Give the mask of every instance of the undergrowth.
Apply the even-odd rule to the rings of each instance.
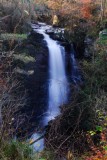
[[[54,121],[50,123],[49,127],[47,130],[47,147],[50,148],[55,151],[58,155],[67,157],[67,160],[107,160],[107,57],[106,46],[102,46],[100,45],[96,42],[95,46],[91,60],[83,60],[83,58],[80,62],[81,69],[83,73],[85,81],[84,85],[79,91],[77,95],[73,94],[71,104],[62,106],[61,115],[54,120]]]
[[[17,140],[12,140],[10,141],[5,141],[0,142],[0,160],[55,160],[55,159],[54,155],[55,156],[51,151],[45,150],[39,153],[34,150],[33,146],[32,146],[27,142],[21,142]]]
[[[35,156],[33,152],[33,149],[26,143],[24,143],[16,141],[13,141],[9,142],[2,142],[0,146],[0,159],[3,160],[34,160],[35,157],[33,156]]]
[[[84,153],[84,155],[82,159],[87,160],[107,160],[107,117],[107,72],[106,74],[107,68],[107,57],[106,46],[107,44],[102,46],[97,44],[97,47],[94,56],[93,56],[91,61],[86,61],[85,59],[82,63],[82,70],[84,71],[85,81],[85,85],[81,93],[81,95],[85,101],[89,100],[89,104],[93,105],[90,107],[94,108],[95,115],[93,123],[94,123],[94,128],[88,131],[87,130],[86,136],[87,134],[87,140],[90,150],[88,153]]]

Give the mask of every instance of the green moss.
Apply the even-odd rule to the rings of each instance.
[[[18,34],[8,33],[4,33],[6,34],[1,34],[1,39],[6,40],[13,40],[11,39],[16,40],[22,40],[27,39],[27,34]]]
[[[107,29],[105,29],[101,32],[104,32],[99,34],[99,39],[97,41],[98,44],[101,45],[105,45],[103,46],[107,45]],[[103,33],[104,33],[104,34],[103,35]]]
[[[24,53],[25,54],[14,54],[14,58],[15,60],[19,60],[25,63],[34,62],[35,62],[35,59],[31,56],[29,56]]]
[[[97,43],[100,45],[105,45],[103,46],[107,45],[107,36],[106,38],[102,39],[104,38],[98,40]]]

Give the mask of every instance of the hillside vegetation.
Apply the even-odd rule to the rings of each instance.
[[[0,5],[0,160],[63,160],[64,157],[68,160],[107,160],[107,0],[84,0],[1,0]],[[34,72],[32,68],[36,61],[34,55],[29,54],[28,50],[23,49],[26,45],[30,43],[28,39],[30,31],[32,33],[31,23],[36,23],[39,21],[49,24],[53,24],[53,18],[56,14],[58,18],[58,22],[56,27],[63,27],[65,31],[63,36],[67,43],[73,44],[76,51],[80,69],[84,78],[83,85],[81,83],[77,92],[77,86],[71,84],[69,85],[73,95],[72,95],[70,103],[67,105],[61,106],[61,114],[56,119],[49,123],[49,125],[46,130],[45,141],[46,139],[45,149],[40,153],[35,153],[31,145],[31,142],[26,142],[28,137],[28,130],[30,130],[34,124],[30,123],[30,117],[23,112],[25,106],[27,106],[28,97],[28,92],[25,88],[24,79],[20,74],[28,76],[33,74]],[[40,42],[36,47],[37,51],[41,51]],[[29,64],[32,64],[31,69],[25,71],[25,66],[29,67]],[[91,39],[92,44],[88,44],[88,39]],[[18,140],[14,139],[16,135],[20,138]],[[24,124],[30,124],[30,127]],[[22,129],[24,125],[26,129]]]

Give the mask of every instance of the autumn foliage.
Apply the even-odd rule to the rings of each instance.
[[[48,7],[52,9],[53,11],[63,15],[73,14],[72,13],[78,14],[78,16],[80,15],[84,18],[90,18],[91,16],[91,8],[90,3],[91,5],[91,0],[86,0],[88,1],[83,0],[79,2],[77,1],[78,2],[69,1],[69,2],[66,0],[65,1],[61,0],[54,0],[56,1],[52,0],[49,0],[47,3]]]
[[[101,139],[100,140],[100,145],[98,146],[94,145],[93,140],[92,142],[92,137],[88,135],[87,137],[88,141],[88,142],[90,145],[91,153],[90,151],[90,156],[85,157],[85,160],[107,160],[107,146],[106,148],[107,142],[106,133],[104,132],[103,134],[103,131],[100,135]],[[104,146],[105,144],[105,148]]]

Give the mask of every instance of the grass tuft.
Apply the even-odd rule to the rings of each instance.
[[[4,33],[6,34],[1,34],[1,39],[6,40],[22,40],[27,39],[27,34],[18,34],[8,33]]]

